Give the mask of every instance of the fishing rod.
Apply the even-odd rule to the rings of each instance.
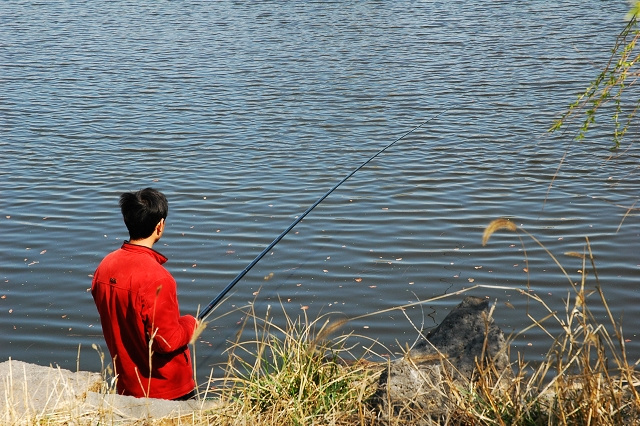
[[[309,207],[280,234],[252,261],[204,308],[198,315],[198,320],[203,321],[211,311],[238,282],[283,238],[318,205],[347,180],[370,162],[396,143],[454,107],[454,104],[416,126],[399,137],[380,150],[352,171],[323,195],[314,203]]]

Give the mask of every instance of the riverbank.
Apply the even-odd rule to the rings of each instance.
[[[566,330],[556,337],[543,362],[531,363],[519,356],[514,361],[509,354],[510,339],[504,340],[492,320],[494,307],[485,298],[467,297],[435,328],[423,336],[423,340],[392,361],[371,362],[366,358],[351,358],[353,333],[333,336],[345,324],[344,320],[333,322],[324,317],[311,321],[288,318],[285,329],[273,324],[269,315],[262,319],[253,312],[246,312],[253,322],[244,324],[256,331],[255,339],[230,344],[230,359],[223,377],[211,380],[207,387],[213,390],[200,400],[180,402],[126,397],[112,394],[102,374],[83,371],[74,372],[12,360],[0,363],[0,395],[5,402],[0,417],[0,424],[142,424],[147,425],[204,424],[317,424],[348,425],[359,424],[391,426],[409,424],[440,425],[509,425],[640,424],[640,381],[633,362],[628,362],[619,325],[613,321],[610,327],[597,322],[586,305],[588,295],[582,286],[568,298],[566,316],[551,311],[548,315],[564,324]],[[381,352],[375,341],[369,348],[369,354]],[[606,300],[600,291],[596,291],[599,300],[606,306]],[[535,296],[529,295],[536,302],[545,303]]]

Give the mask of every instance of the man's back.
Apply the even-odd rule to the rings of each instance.
[[[118,393],[140,397],[146,396],[156,398],[175,399],[191,392],[195,386],[188,344],[196,324],[195,319],[189,315],[181,317],[179,313],[175,280],[162,265],[167,260],[164,256],[150,248],[124,242],[122,247],[106,256],[95,272],[92,287],[92,293],[101,318],[102,327],[106,342],[114,362],[115,373],[118,377]],[[148,374],[151,366],[152,375]]]

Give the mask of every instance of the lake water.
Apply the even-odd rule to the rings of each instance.
[[[636,210],[626,212],[638,199],[637,146],[610,160],[605,128],[595,128],[584,144],[571,143],[576,128],[550,135],[545,131],[597,74],[625,21],[626,1],[473,1],[243,2],[2,2],[0,19],[0,357],[74,369],[100,370],[100,359],[92,344],[106,350],[89,288],[96,264],[128,238],[117,205],[121,192],[153,186],[166,193],[171,204],[166,233],[156,248],[170,258],[167,267],[178,280],[181,311],[192,314],[205,305],[306,208],[373,154],[419,124],[432,119],[371,162],[330,195],[242,279],[211,317],[232,313],[211,323],[196,346],[200,382],[206,379],[212,366],[224,363],[243,314],[232,310],[254,300],[257,313],[284,308],[291,317],[336,312],[352,317],[450,293],[478,284],[529,290],[562,314],[570,285],[548,254],[522,233],[526,255],[516,233],[499,232],[482,248],[482,231],[494,218],[509,217],[541,241],[562,263],[574,281],[580,281],[581,261],[562,253],[583,250],[588,236],[606,297],[616,318],[622,318],[630,360],[640,358],[640,293],[637,288],[640,225]],[[469,293],[496,301],[495,319],[506,333],[520,331],[545,312],[514,289],[478,288]],[[402,344],[414,342],[417,333],[403,313],[396,311],[355,320],[346,330],[380,341],[394,357]],[[462,299],[461,294],[405,310],[416,326],[433,327]],[[513,349],[535,359],[547,351],[552,339],[535,328],[514,340]],[[586,287],[596,285],[591,273]]]

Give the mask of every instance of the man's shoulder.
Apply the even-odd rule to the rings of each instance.
[[[108,282],[112,284],[117,283],[130,291],[138,291],[147,287],[156,287],[160,285],[175,286],[175,279],[168,270],[151,256],[139,253],[118,249],[108,254],[97,267],[94,278],[94,281]]]
[[[127,269],[141,271],[148,271],[157,274],[169,274],[162,264],[157,261],[155,257],[142,251],[130,251],[122,248],[118,248],[105,256],[98,266],[98,269]]]

